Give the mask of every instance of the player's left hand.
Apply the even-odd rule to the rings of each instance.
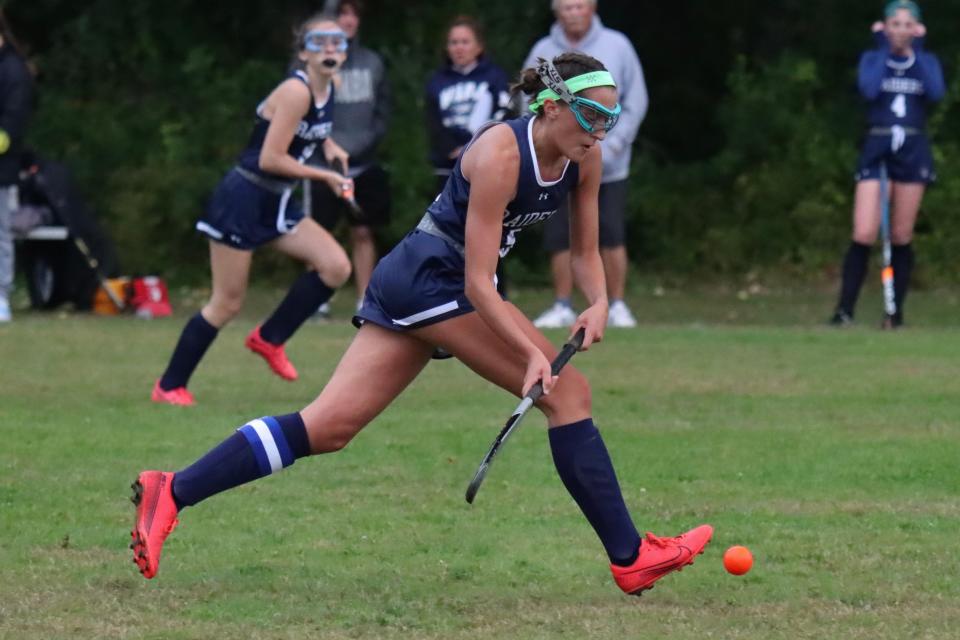
[[[572,326],[570,334],[572,336],[582,327],[585,331],[584,339],[580,351],[586,351],[593,343],[602,341],[607,322],[608,310],[608,303],[604,300],[594,304],[583,311]]]

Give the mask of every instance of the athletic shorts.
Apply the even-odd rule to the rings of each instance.
[[[379,261],[368,284],[361,307],[352,321],[358,327],[365,322],[370,322],[395,331],[405,331],[429,325],[472,312],[474,308],[466,297],[464,276],[465,268],[464,258],[444,240],[415,229]]]
[[[935,181],[936,177],[930,145],[926,135],[921,133],[907,135],[902,145],[897,151],[893,151],[891,145],[891,135],[878,135],[872,134],[865,136],[855,175],[855,181],[879,179],[881,162],[885,162],[890,179],[896,182],[929,184]]]
[[[269,190],[252,182],[233,168],[219,183],[209,201],[205,213],[196,224],[196,229],[213,240],[238,249],[253,250],[291,231],[305,216],[292,196],[293,186],[280,193]]]
[[[373,165],[354,178],[355,198],[363,216],[358,216],[344,200],[332,191],[326,182],[318,181],[309,181],[310,188],[309,199],[309,211],[313,218],[326,229],[332,231],[343,216],[350,226],[360,226],[381,227],[389,224],[391,205],[389,175],[380,165]]]
[[[599,191],[599,243],[601,248],[614,248],[624,246],[626,238],[625,221],[626,198],[628,181],[624,180],[601,184]],[[569,198],[567,198],[555,214],[546,220],[544,228],[543,245],[548,252],[553,253],[570,250],[569,231]]]

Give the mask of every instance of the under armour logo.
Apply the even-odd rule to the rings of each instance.
[[[549,197],[548,193],[544,192],[541,192],[538,199],[541,201],[545,200]]]

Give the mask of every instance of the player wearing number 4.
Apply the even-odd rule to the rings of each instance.
[[[257,108],[253,132],[235,167],[222,179],[196,229],[209,238],[213,290],[210,300],[185,326],[163,376],[155,382],[151,397],[154,402],[191,406],[195,401],[186,383],[221,328],[239,313],[245,297],[253,251],[266,244],[306,263],[309,269],[298,278],[273,314],[247,336],[246,347],[264,358],[274,373],[287,380],[297,379],[297,372],[285,355],[284,343],[350,275],[350,260],[332,235],[298,209],[291,195],[297,179],[325,180],[337,193],[352,188],[352,181],[336,172],[303,164],[319,145],[329,162],[336,158],[346,167],[348,156],[329,136],[332,127],[333,77],[344,60],[348,39],[332,17],[318,15],[305,22],[296,33],[295,49],[302,68],[292,72]]]
[[[891,218],[891,263],[894,280],[895,312],[890,320],[893,328],[903,323],[903,309],[914,261],[911,243],[914,226],[926,186],[935,179],[932,155],[924,129],[927,105],[941,99],[945,93],[943,74],[937,57],[923,48],[926,31],[917,4],[909,0],[895,0],[885,6],[885,21],[872,25],[876,47],[865,52],[860,59],[858,81],[860,92],[868,102],[868,122],[857,170],[852,239],[843,263],[840,299],[830,322],[835,325],[846,325],[852,323],[856,302],[866,273],[871,247],[876,239],[881,220],[881,166],[885,165],[888,176]]]
[[[477,132],[461,154],[445,187],[418,224],[377,266],[356,319],[360,328],[321,394],[301,412],[252,420],[192,465],[178,472],[144,471],[134,483],[137,516],[133,536],[134,561],[147,579],[156,574],[164,540],[177,524],[179,511],[217,493],[281,470],[298,458],[341,450],[397,397],[430,361],[435,349],[440,346],[489,381],[520,397],[542,380],[545,393],[535,404],[549,420],[549,442],[558,475],[599,537],[609,557],[614,579],[624,592],[639,594],[664,576],[693,562],[709,541],[713,529],[706,524],[671,539],[648,534],[642,541],[627,510],[607,449],[594,423],[590,388],[583,374],[568,366],[558,378],[550,372],[556,350],[520,310],[497,294],[493,278],[499,257],[514,244],[517,233],[555,211],[569,193],[576,204],[571,217],[571,251],[578,283],[591,305],[577,317],[572,330],[584,329],[583,350],[602,339],[609,312],[598,242],[598,194],[601,172],[600,142],[615,125],[620,112],[614,80],[600,62],[583,54],[567,53],[525,71],[517,87],[533,98],[535,116],[491,124]]]

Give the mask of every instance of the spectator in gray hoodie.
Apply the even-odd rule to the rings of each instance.
[[[596,0],[552,0],[552,7],[557,20],[552,26],[549,34],[536,43],[525,60],[523,68],[536,67],[538,58],[551,59],[562,52],[575,51],[587,54],[603,62],[617,83],[622,111],[618,124],[601,142],[603,161],[603,173],[599,196],[600,214],[600,243],[609,303],[608,325],[614,327],[634,327],[636,322],[624,299],[628,261],[625,244],[625,214],[631,146],[648,109],[648,96],[641,64],[633,45],[623,33],[604,27],[596,12]],[[571,305],[573,280],[570,263],[568,214],[565,206],[547,221],[544,233],[544,246],[551,254],[551,270],[555,293],[555,303],[534,320],[535,327],[554,328],[572,325],[577,316]]]
[[[388,176],[377,160],[377,147],[386,133],[391,105],[390,92],[383,61],[377,53],[360,45],[358,33],[363,9],[363,0],[340,0],[336,4],[337,23],[349,39],[347,58],[340,71],[335,93],[332,139],[349,153],[349,166],[341,169],[354,180],[355,199],[360,211],[355,211],[324,182],[314,181],[305,189],[304,210],[331,232],[342,217],[350,226],[351,256],[359,306],[377,259],[377,253],[374,229],[389,224],[391,202]],[[311,161],[324,165],[323,154],[315,154]],[[329,314],[329,305],[323,305],[319,311],[321,315]]]

